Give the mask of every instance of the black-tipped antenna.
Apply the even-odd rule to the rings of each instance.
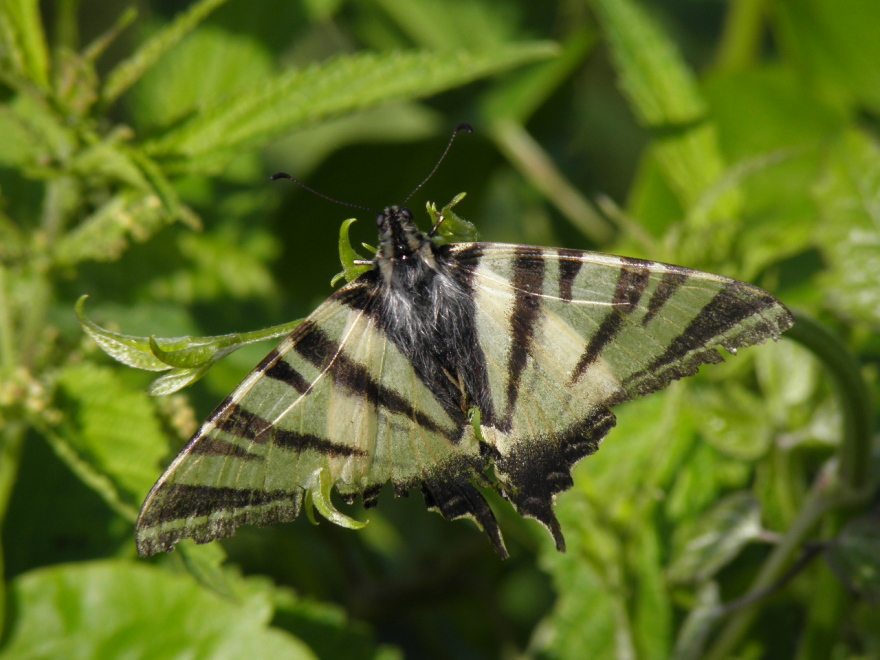
[[[434,168],[428,175],[406,198],[401,205],[405,206],[415,193],[419,191],[432,177],[436,172],[448,153],[456,137],[461,131],[465,131],[469,133],[473,133],[473,129],[468,123],[462,123],[457,126],[453,132],[446,147]]]
[[[376,213],[380,212],[365,206],[344,202],[328,196],[315,190],[287,173],[282,172],[274,174],[269,178],[273,181],[283,179],[290,180],[309,192],[317,196],[334,203],[340,205]],[[451,147],[453,142],[458,134],[462,131],[472,133],[473,129],[468,123],[462,123],[455,128],[443,153],[437,163],[429,174],[410,194],[404,201],[402,205],[405,205],[413,195],[421,189],[433,176],[445,158]]]
[[[290,180],[309,192],[317,196],[336,204],[367,211],[378,214],[377,210],[364,206],[341,201],[328,196],[317,191],[308,186],[289,174],[281,172],[273,175],[269,179],[273,181],[281,179],[285,179]]]

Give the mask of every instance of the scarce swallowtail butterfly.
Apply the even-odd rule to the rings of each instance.
[[[203,543],[229,536],[243,524],[267,525],[297,518],[306,497],[332,486],[349,503],[359,495],[366,507],[376,506],[381,487],[390,481],[397,496],[419,487],[428,506],[449,519],[468,517],[486,532],[501,557],[508,556],[495,516],[478,487],[494,487],[523,516],[534,518],[548,529],[560,551],[566,546],[553,509],[555,495],[571,487],[573,464],[593,453],[614,425],[613,405],[665,388],[673,380],[696,374],[700,364],[722,362],[718,346],[731,351],[776,338],[793,324],[791,313],[761,288],[725,277],[662,263],[584,251],[478,242],[445,244],[418,230],[409,209],[392,206],[378,214],[379,246],[368,270],[332,295],[275,348],[212,413],[157,482],[143,504],[135,532],[142,557],[169,550],[184,537]]]

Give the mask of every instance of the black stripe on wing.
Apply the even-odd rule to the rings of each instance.
[[[572,373],[571,382],[575,383],[598,358],[605,347],[612,342],[623,327],[626,317],[637,309],[642,296],[650,281],[650,270],[645,262],[633,259],[622,258],[619,276],[609,311],[590,340]]]
[[[367,454],[356,447],[340,444],[318,436],[280,428],[259,415],[233,403],[228,406],[224,414],[215,419],[216,430],[259,445],[270,441],[273,445],[286,449],[296,451],[312,450],[328,456],[363,456]],[[262,458],[234,444],[221,441],[208,435],[193,443],[192,453],[207,455],[232,455],[248,459]]]
[[[731,350],[760,343],[769,338],[775,338],[791,326],[793,319],[784,307],[773,297],[756,287],[730,279],[700,311],[662,353],[643,369],[627,378],[624,384],[631,392],[628,397],[647,394],[666,387],[672,380],[696,374],[702,364],[723,362],[723,358],[713,345],[719,345]],[[728,337],[723,337],[747,321],[751,321],[750,325],[738,333]],[[773,310],[772,319],[763,313]]]
[[[645,326],[654,319],[673,295],[681,287],[687,283],[690,278],[687,269],[678,267],[666,266],[667,270],[663,275],[660,282],[648,301],[647,312],[643,318],[641,324]]]
[[[536,328],[542,318],[540,299],[538,295],[542,294],[545,271],[545,262],[526,253],[515,257],[513,264],[513,276],[511,282],[514,295],[514,302],[510,317],[510,330],[512,341],[508,358],[507,372],[508,378],[506,397],[507,413],[503,421],[499,420],[498,428],[506,432],[510,430],[513,420],[513,413],[519,395],[522,375],[526,367],[535,337]]]
[[[559,297],[566,302],[571,302],[573,298],[573,285],[583,265],[582,253],[576,250],[566,249],[561,248],[556,250],[559,258]]]
[[[294,350],[319,369],[327,371],[336,385],[367,401],[371,404],[381,406],[390,412],[404,415],[428,431],[449,437],[449,432],[421,411],[417,410],[398,393],[376,382],[366,367],[352,361],[339,343],[329,337],[315,324],[308,319],[301,324],[304,333],[294,346]]]
[[[156,486],[150,496],[151,506],[143,510],[137,524],[137,545],[140,556],[147,557],[159,552],[172,550],[175,543],[184,538],[191,538],[197,543],[204,543],[232,535],[237,527],[247,524],[266,525],[295,520],[301,507],[303,492],[300,488],[272,491],[196,485],[161,483]],[[175,525],[179,521],[184,524]]]

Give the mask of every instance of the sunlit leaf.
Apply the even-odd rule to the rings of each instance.
[[[740,201],[734,189],[715,198],[710,206],[697,207],[723,174],[725,163],[719,148],[717,132],[707,113],[707,108],[693,73],[687,66],[676,45],[641,5],[633,0],[593,0],[614,58],[621,85],[640,121],[653,132],[655,139],[652,152],[659,162],[670,185],[688,211],[696,209],[687,219],[688,231],[682,239],[682,257],[689,261],[705,258],[707,247],[714,259],[723,258],[735,233],[737,215]]]
[[[155,479],[156,468],[167,451],[167,440],[157,417],[154,406],[140,389],[127,384],[114,369],[85,362],[67,366],[61,373],[58,383],[62,406],[68,415],[55,430],[76,452],[79,458],[92,466],[97,473],[109,478],[129,504],[137,503],[149,489]],[[109,492],[110,499],[116,495]]]
[[[829,564],[841,581],[848,587],[872,603],[880,603],[880,518],[873,516],[865,516],[854,520],[847,525],[841,533],[829,546],[826,555]]]
[[[157,32],[130,57],[117,64],[107,77],[102,96],[106,105],[113,102],[143,76],[163,55],[171,49],[187,34],[198,26],[208,15],[227,0],[200,0],[178,15],[172,23]]]
[[[874,140],[861,131],[853,130],[845,134],[830,152],[826,176],[815,194],[822,220],[818,228],[819,246],[830,267],[823,281],[828,302],[845,315],[874,324],[880,323],[880,227],[878,223],[876,207],[880,198],[880,150]]]
[[[760,505],[751,493],[743,491],[729,495],[720,501],[704,515],[680,534],[676,551],[668,570],[669,579],[676,582],[701,582],[707,580],[739,553],[745,545],[756,538],[761,533],[760,514]]]
[[[201,586],[189,575],[176,574],[143,564],[109,560],[72,565],[60,565],[31,571],[16,578],[12,584],[11,597],[19,614],[12,622],[7,646],[0,655],[3,660],[17,658],[87,660],[98,658],[211,658],[215,660],[250,658],[286,658],[300,660],[315,658],[309,649],[293,636],[269,626],[273,612],[271,596],[264,591],[253,590],[238,601],[223,597]]]
[[[272,79],[262,81],[250,91],[210,108],[149,145],[149,153],[173,156],[192,157],[216,150],[265,139],[341,114],[424,96],[529,62],[542,60],[555,54],[557,48],[550,42],[531,42],[479,53],[455,52],[366,53],[340,57],[329,62],[286,72]]]
[[[48,87],[49,56],[43,28],[38,0],[5,0],[0,6],[0,43],[5,56],[11,60],[18,75],[44,89]]]
[[[691,609],[682,625],[671,656],[677,660],[700,660],[705,657],[705,647],[713,626],[718,619],[721,604],[718,583],[711,581],[702,585],[697,593],[695,606]]]

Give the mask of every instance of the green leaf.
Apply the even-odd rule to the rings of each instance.
[[[499,3],[482,0],[445,0],[441,3],[433,2],[413,2],[409,0],[378,0],[379,5],[416,44],[427,49],[452,51],[457,50],[495,49],[503,47],[514,38],[519,18],[516,5]]]
[[[816,192],[816,200],[820,209],[821,221],[818,227],[818,245],[829,265],[827,273],[822,282],[828,302],[842,314],[876,326],[880,321],[880,224],[877,219],[876,203],[880,196],[880,150],[872,139],[860,131],[852,130],[843,135],[830,152],[826,176]]]
[[[235,600],[241,596],[242,585],[233,569],[224,568],[223,564],[227,560],[227,555],[222,545],[218,543],[198,544],[187,538],[176,546],[177,554],[175,558],[181,560],[187,570],[201,585],[222,596]]]
[[[150,337],[138,337],[111,332],[99,326],[85,316],[84,305],[89,296],[85,295],[79,298],[75,307],[76,316],[83,329],[99,346],[102,350],[115,359],[131,367],[153,371],[162,371],[171,367],[154,356],[150,348]],[[170,343],[177,340],[164,340]],[[181,342],[186,342],[184,337]]]
[[[694,393],[694,405],[700,409],[700,413],[696,418],[696,423],[706,441],[714,448],[726,455],[744,461],[752,461],[764,456],[771,447],[773,427],[770,414],[765,412],[766,406],[763,398],[736,382],[718,382],[712,387]]]
[[[672,643],[673,629],[673,608],[666,586],[661,563],[662,550],[657,529],[645,526],[633,540],[634,550],[629,560],[629,571],[634,577],[633,632],[639,659],[667,660]]]
[[[826,554],[827,561],[842,583],[873,604],[880,603],[880,519],[876,516],[864,516],[851,521],[830,545]]]
[[[713,198],[712,205],[700,204],[725,171],[725,163],[719,148],[716,129],[709,119],[706,105],[693,75],[675,45],[642,7],[633,0],[593,0],[612,52],[622,88],[641,123],[652,131],[655,139],[652,151],[685,209],[693,212],[688,217],[688,231],[683,241],[682,258],[690,263],[705,255],[707,243],[714,260],[725,256],[735,231],[740,200],[734,190]]]
[[[289,634],[269,626],[273,612],[271,595],[265,589],[253,590],[237,601],[222,597],[202,587],[189,575],[171,573],[148,565],[109,560],[71,565],[61,565],[29,571],[13,580],[11,595],[19,615],[12,623],[8,643],[0,656],[4,660],[16,658],[86,660],[97,658],[208,658],[215,660],[250,658],[286,658],[300,660],[316,658],[306,646]]]
[[[89,484],[111,503],[120,499],[130,505],[136,504],[150,488],[155,479],[157,467],[167,451],[167,440],[156,415],[154,407],[145,393],[129,385],[114,369],[83,362],[66,366],[61,372],[58,381],[59,402],[67,417],[53,430],[95,474],[106,476],[112,483],[114,490],[109,490],[94,480]]]
[[[0,5],[0,51],[4,51],[4,57],[10,59],[17,74],[44,90],[48,89],[49,58],[38,0],[4,0]]]
[[[568,555],[544,556],[544,567],[551,572],[558,595],[552,612],[540,624],[530,645],[537,657],[556,658],[567,660],[586,658],[593,660],[612,660],[636,657],[625,625],[619,630],[620,617],[626,609],[619,594],[614,593],[584,557],[573,554],[570,549]]]
[[[154,380],[147,388],[147,394],[154,397],[169,395],[179,391],[191,385],[203,377],[207,372],[213,363],[194,368],[176,368],[171,370],[166,374]]]
[[[682,625],[671,657],[677,660],[700,660],[705,657],[706,644],[713,626],[719,617],[721,604],[718,583],[711,581],[701,585],[696,597],[696,603]]]
[[[825,95],[853,107],[863,106],[875,112],[880,111],[880,70],[874,65],[880,58],[880,42],[876,37],[876,27],[880,22],[880,5],[872,0],[782,0],[774,6],[779,39],[785,59],[797,64],[800,69],[799,76],[809,79],[813,90],[820,90],[819,96]]]
[[[155,135],[205,109],[234,97],[239,93],[253,86],[254,81],[269,79],[274,73],[271,52],[256,36],[234,31],[215,24],[206,24],[183,39],[175,49],[156,63],[131,91],[131,104],[136,126],[143,131]]]
[[[738,251],[738,261],[743,264],[737,272],[728,274],[751,281],[768,266],[812,247],[815,235],[816,204],[804,191],[812,189],[821,172],[821,145],[846,126],[847,117],[844,112],[821,101],[810,86],[791,66],[777,64],[731,73],[710,75],[703,87],[725,154],[734,165],[724,178],[741,171],[739,186],[743,192],[744,229]]]
[[[207,337],[194,337],[188,336],[172,338],[139,337],[110,332],[100,327],[84,315],[84,304],[88,296],[81,296],[76,305],[77,317],[84,329],[99,345],[104,351],[119,361],[136,368],[159,371],[175,367],[191,368],[212,362],[247,344],[283,336],[293,331],[302,319],[256,331]]]
[[[530,42],[481,53],[441,52],[364,53],[336,58],[329,62],[289,71],[259,84],[227,101],[211,107],[147,146],[150,154],[184,158],[197,157],[210,152],[263,141],[271,137],[313,124],[330,117],[425,96],[527,63],[553,56],[556,52],[555,44],[547,42]]]
[[[668,571],[668,579],[681,583],[698,583],[707,580],[736,556],[745,545],[759,536],[761,531],[760,516],[760,504],[750,492],[742,491],[726,496],[694,523],[684,527],[677,537],[676,549]]]
[[[767,344],[754,354],[756,372],[766,403],[764,407],[768,415],[775,415],[774,421],[780,423],[785,420],[785,414],[791,407],[807,403],[814,394],[821,380],[820,364],[812,353],[798,343],[783,338],[781,341]]]
[[[72,266],[85,261],[117,261],[128,248],[132,240],[142,242],[174,220],[163,208],[158,196],[128,190],[113,196],[80,222],[75,228],[64,234],[54,246],[53,258],[61,266]]]
[[[597,35],[594,27],[578,29],[563,42],[561,55],[548,62],[536,65],[524,71],[520,75],[503,80],[490,91],[484,95],[481,101],[482,114],[493,121],[507,120],[525,124],[529,119],[582,63],[597,43]]]
[[[170,50],[185,36],[194,29],[214,10],[226,2],[226,0],[200,0],[183,12],[171,23],[156,33],[131,56],[116,65],[107,76],[102,95],[102,99],[105,105],[111,104],[152,68],[163,55]]]

